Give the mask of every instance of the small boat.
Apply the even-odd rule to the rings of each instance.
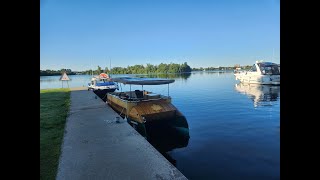
[[[102,73],[98,76],[92,77],[91,82],[92,83],[88,83],[88,90],[93,90],[93,92],[99,96],[99,97],[105,101],[106,99],[106,94],[110,92],[113,92],[118,89],[118,85],[110,78],[109,78],[108,74],[104,73]]]
[[[185,116],[171,103],[171,98],[169,95],[169,84],[174,82],[176,80],[157,78],[140,78],[125,77],[121,78],[114,78],[113,81],[120,83],[126,84],[130,85],[130,91],[124,92],[113,92],[107,94],[107,103],[114,109],[126,118],[130,125],[139,128],[142,124],[142,129],[145,129],[144,123],[150,124],[151,122],[168,121],[173,120],[177,127],[188,127]],[[168,83],[168,96],[163,95],[144,90],[138,90],[131,91],[131,85],[141,85],[143,89],[143,85],[163,85]]]
[[[270,62],[256,61],[255,65],[254,63],[253,65],[249,71],[243,71],[235,70],[234,75],[236,79],[243,83],[263,84],[268,85],[280,85],[280,65],[275,63]]]

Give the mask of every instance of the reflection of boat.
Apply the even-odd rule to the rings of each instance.
[[[145,124],[147,136],[147,140],[170,162],[171,162],[175,167],[177,162],[174,158],[170,156],[169,152],[175,149],[187,147],[189,140],[190,136],[189,135],[189,129],[187,121],[184,117],[183,119],[179,119],[170,121],[159,121],[155,123]]]
[[[160,121],[149,123],[148,122],[145,124],[147,137],[148,141],[159,151],[161,152],[165,152],[172,151],[173,149],[186,147],[188,144],[190,136],[189,135],[189,129],[187,121],[185,118],[181,118],[183,119],[174,119],[170,121]]]
[[[239,92],[248,95],[254,102],[254,106],[267,106],[272,105],[272,102],[277,101],[280,95],[280,86],[265,85],[253,84],[240,83],[235,85],[235,89]]]
[[[104,100],[105,100],[107,92],[114,92],[117,88],[118,90],[118,85],[109,78],[108,74],[102,73],[98,76],[92,77],[91,82],[92,83],[88,83],[88,90],[93,90],[95,94],[96,94],[101,98]]]
[[[236,79],[236,80],[240,80],[240,82],[247,83],[261,84],[280,85],[280,67],[278,64],[269,62],[256,61],[255,65],[254,63],[253,65],[249,71],[235,71],[234,75]]]
[[[177,119],[185,119],[181,112],[171,103],[171,98],[169,95],[169,89],[168,90],[168,96],[158,94],[143,90],[139,90],[131,91],[131,85],[142,85],[142,89],[144,85],[159,85],[168,84],[168,89],[170,83],[174,83],[174,80],[157,78],[136,78],[124,77],[122,78],[114,78],[113,80],[116,82],[130,85],[130,91],[124,92],[118,92],[108,93],[107,98],[107,102],[111,107],[117,111],[122,115],[126,116],[130,124],[134,126],[141,126],[141,124],[144,129],[144,124],[152,122],[168,120]]]

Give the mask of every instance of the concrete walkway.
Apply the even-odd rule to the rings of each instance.
[[[62,152],[59,163],[57,180],[91,180],[106,179],[110,180],[117,179],[121,180],[166,179],[186,179],[186,177],[168,161],[143,137],[128,124],[121,119],[122,123],[116,123],[115,118],[119,116],[105,103],[100,98],[96,98],[95,94],[91,91],[83,90],[83,88],[73,88],[71,92],[71,107],[69,115],[67,119],[62,147]]]

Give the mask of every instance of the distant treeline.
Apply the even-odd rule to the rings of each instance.
[[[221,70],[232,70],[235,68],[233,67],[209,67],[205,68],[202,67],[198,68],[192,68],[192,71],[206,71]]]
[[[236,65],[232,67],[210,67],[202,68],[204,67],[196,68],[192,68],[192,71],[206,71],[221,70],[233,70],[238,67],[239,67],[244,70],[248,70],[253,66],[245,65],[247,66],[242,66]]]
[[[114,67],[111,69],[111,73],[114,74],[146,74],[165,73],[191,73],[191,68],[186,62],[182,64],[178,64],[172,63],[168,64],[162,63],[158,65],[147,64],[146,66],[142,65],[137,65],[125,67]],[[97,69],[98,70],[87,70],[81,73],[86,74],[91,74],[91,73],[95,74],[99,74],[103,72],[106,73],[110,73],[110,71],[107,67],[103,70],[99,65]]]
[[[65,72],[69,75],[75,75],[76,73],[77,72],[72,72],[72,70],[70,69],[63,69],[59,70],[40,70],[40,76],[47,76],[60,75],[64,72]]]
[[[103,70],[103,68],[99,66],[94,70],[89,70],[76,72],[71,70],[72,69],[63,69],[55,71],[56,70],[40,70],[40,76],[42,76],[61,75],[64,71],[65,72],[69,75],[82,74],[94,74],[96,75],[101,73],[114,74],[149,74],[170,73],[189,73],[192,71],[202,71],[223,70],[233,70],[237,67],[241,67],[241,69],[247,70],[251,68],[251,66],[242,66],[236,65],[233,67],[221,67],[191,68],[186,62],[182,64],[171,63],[169,64],[162,63],[158,65],[147,64],[146,66],[142,65],[138,65],[123,67],[113,67],[110,73],[110,70],[106,66]]]

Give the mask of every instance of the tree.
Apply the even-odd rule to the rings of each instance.
[[[185,64],[184,62],[181,66],[181,72],[191,72],[191,69],[189,65],[188,66],[186,61]]]
[[[100,66],[98,66],[97,70],[97,74],[103,73],[102,72],[102,70]]]
[[[158,65],[157,72],[160,73],[167,73],[168,72],[168,68],[167,64],[164,64],[162,63]]]
[[[109,74],[110,72],[111,71],[107,68],[109,67],[105,67],[104,73],[105,73]]]

